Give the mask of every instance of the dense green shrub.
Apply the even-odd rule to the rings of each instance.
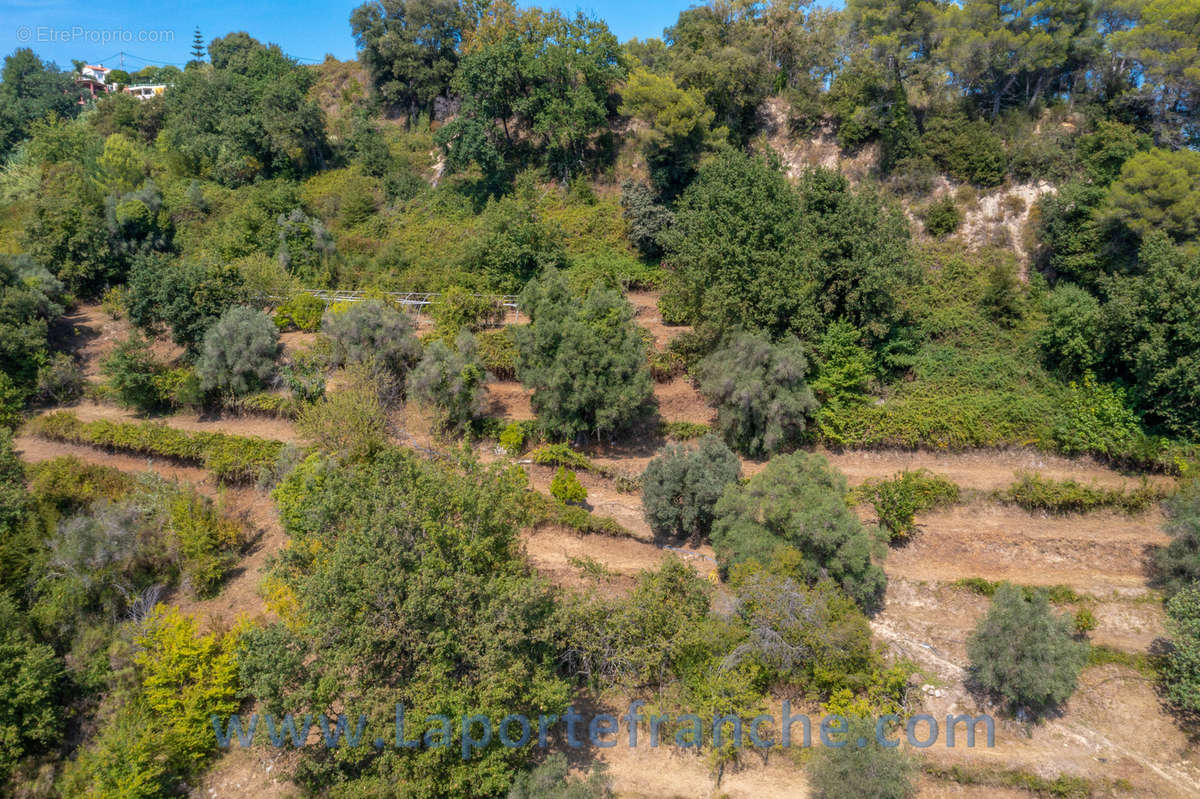
[[[569,438],[584,434],[609,435],[626,428],[645,415],[652,400],[652,382],[646,362],[646,348],[628,302],[616,292],[595,286],[581,303],[571,295],[563,274],[550,270],[541,280],[531,282],[522,294],[521,305],[531,324],[515,329],[518,352],[518,374],[523,384],[533,389],[531,402],[541,425],[551,436]]]
[[[123,286],[114,286],[106,289],[102,296],[100,305],[103,312],[115,320],[121,320],[127,313],[127,296],[128,292],[127,287]]]
[[[206,596],[211,594],[235,560],[236,549],[240,546],[241,531],[236,523],[220,515],[211,501],[192,490],[183,490],[176,494],[168,509],[168,528],[175,539],[186,584],[198,595]]]
[[[651,188],[645,184],[627,180],[621,186],[621,203],[624,217],[628,226],[628,237],[631,244],[646,258],[655,259],[661,254],[660,238],[673,222],[673,215],[669,208],[658,202]]]
[[[649,354],[649,366],[651,374],[655,382],[666,383],[684,374],[686,366],[683,357],[679,354],[672,351],[660,352],[651,350]]]
[[[1023,473],[1004,493],[1005,498],[1027,510],[1054,513],[1081,513],[1103,508],[1111,508],[1132,514],[1144,511],[1164,496],[1162,492],[1153,488],[1144,480],[1140,487],[1132,490],[1110,489],[1095,485],[1085,485],[1073,479],[1056,480],[1031,473]]]
[[[123,273],[124,262],[112,251],[105,221],[101,189],[90,180],[84,165],[77,163],[60,163],[44,167],[32,214],[23,236],[24,249],[36,263],[50,271],[72,292],[82,297],[95,297],[109,284],[118,282]]]
[[[979,119],[968,121],[960,117],[940,116],[927,121],[922,141],[927,151],[952,177],[983,187],[994,187],[1002,183],[1006,177],[1007,165],[1003,140],[993,132],[987,122]]]
[[[526,480],[517,468],[428,460],[409,451],[391,447],[370,460],[332,467],[315,457],[294,469],[274,492],[285,530],[295,543],[287,560],[273,572],[294,593],[306,652],[302,683],[284,688],[283,706],[303,706],[309,684],[320,683],[328,696],[359,696],[363,707],[405,706],[411,719],[446,710],[461,733],[460,717],[469,710],[498,719],[509,713],[563,713],[571,695],[571,685],[559,675],[553,595],[548,585],[532,574],[520,552],[518,529]],[[298,778],[312,785],[355,784],[367,791],[398,781],[422,794],[503,795],[527,760],[527,753],[503,747],[495,738],[465,763],[458,751],[428,746],[363,762],[352,749],[340,747],[335,757],[306,759]],[[454,583],[452,592],[428,591],[428,585]],[[498,609],[508,608],[502,630],[496,627]],[[286,662],[264,664],[266,668],[290,667]]]
[[[627,596],[614,595],[592,596],[578,595],[567,597],[561,612],[566,642],[564,661],[568,669],[589,684],[597,687],[663,685],[679,673],[690,654],[688,650],[697,626],[704,618],[708,610],[710,589],[689,566],[674,556],[667,556],[657,569],[640,572],[632,592]]]
[[[940,238],[953,233],[958,229],[961,223],[961,216],[956,203],[951,195],[948,194],[930,204],[925,210],[923,218],[926,233],[936,238]]]
[[[1117,459],[1131,450],[1141,435],[1138,419],[1126,403],[1125,393],[1121,388],[1099,382],[1090,374],[1085,374],[1080,382],[1072,381],[1058,419],[1053,428],[1053,441],[1067,455],[1090,454]]]
[[[853,696],[872,686],[883,666],[879,653],[872,645],[870,623],[859,607],[828,579],[810,586],[803,574],[804,555],[794,548],[784,547],[770,564],[748,561],[731,569],[729,586],[736,594],[736,615],[750,634],[729,653],[729,663],[751,662],[768,671],[771,684],[801,686],[811,695],[826,698],[843,691]],[[876,697],[886,702],[895,698]]]
[[[192,261],[172,262],[157,256],[135,258],[128,280],[128,309],[130,320],[147,334],[153,335],[164,325],[168,327],[173,341],[193,353],[197,353],[206,331],[231,306],[244,301],[246,293],[243,276],[233,264],[215,265]]]
[[[294,295],[276,309],[274,320],[277,327],[282,331],[293,327],[304,332],[314,332],[320,327],[321,319],[325,309],[325,302],[313,295],[305,292],[301,292]]]
[[[647,521],[656,535],[697,540],[707,540],[714,520],[714,509],[726,486],[739,478],[740,464],[735,454],[716,437],[710,435],[701,439],[696,447],[670,445],[659,452],[648,464],[642,477],[643,508]]]
[[[166,604],[156,607],[137,636],[132,672],[134,687],[125,689],[114,715],[68,767],[61,783],[66,795],[149,799],[169,793],[172,788],[201,769],[218,749],[210,717],[224,720],[238,711],[237,690],[236,635],[201,632],[195,619]]]
[[[266,386],[274,375],[281,348],[278,331],[268,316],[260,311],[244,306],[236,306],[227,310],[205,334],[200,356],[195,366],[204,391],[221,390],[238,396],[250,393]]]
[[[829,325],[816,346],[816,375],[810,384],[821,404],[816,415],[816,427],[819,435],[829,438],[838,437],[844,432],[838,428],[845,409],[867,403],[869,399],[868,391],[877,371],[877,359],[874,353],[862,345],[863,334],[847,322],[840,320]]]
[[[332,455],[351,459],[366,458],[386,444],[388,424],[385,409],[375,391],[362,386],[352,386],[326,395],[321,399],[304,407],[296,419],[297,430],[319,449]]]
[[[557,225],[545,219],[537,207],[536,196],[537,190],[532,181],[523,180],[512,194],[490,201],[479,217],[480,235],[467,242],[463,260],[463,269],[475,278],[483,289],[505,293],[517,293],[529,281],[551,268],[561,269],[569,265],[562,241],[565,235]]]
[[[101,371],[122,405],[145,411],[157,409],[162,405],[157,379],[165,370],[165,366],[153,355],[144,339],[135,334],[116,346],[101,362]]]
[[[1167,603],[1167,626],[1171,635],[1172,649],[1165,659],[1163,666],[1163,678],[1167,696],[1175,706],[1188,713],[1200,713],[1200,582],[1195,582],[1174,595]]]
[[[134,487],[134,478],[119,469],[86,463],[72,456],[62,456],[30,465],[27,468],[30,484],[30,493],[39,500],[53,505],[59,513],[65,515],[79,511],[99,500],[116,501],[126,496]]]
[[[514,421],[506,425],[499,436],[498,443],[511,457],[517,457],[524,453],[525,449],[536,434],[533,421]]]
[[[85,382],[83,371],[72,356],[66,353],[56,353],[38,371],[36,391],[38,397],[44,402],[52,404],[71,404],[82,396]]]
[[[737,451],[750,456],[768,455],[798,444],[818,403],[805,381],[808,363],[799,340],[790,335],[777,345],[762,336],[748,333],[736,333],[729,342],[702,362],[697,375],[700,390],[717,408],[717,432]]]
[[[65,713],[58,699],[65,677],[62,661],[56,656],[53,648],[36,640],[25,631],[25,626],[7,595],[0,593],[0,778],[7,780],[13,769],[24,756],[53,745],[59,738]]]
[[[1070,283],[1060,283],[1043,299],[1048,322],[1038,333],[1038,342],[1048,366],[1059,369],[1068,375],[1081,375],[1095,369],[1102,356],[1102,315],[1099,301],[1092,294]]]
[[[253,414],[288,419],[294,419],[299,413],[302,407],[302,400],[290,395],[267,392],[259,392],[239,397],[231,397],[223,398],[222,407],[235,413]]]
[[[514,328],[507,327],[500,330],[481,331],[476,337],[480,359],[486,371],[498,380],[512,380],[516,378],[518,350],[513,333]]]
[[[564,466],[573,470],[586,471],[592,471],[594,467],[586,456],[574,450],[566,444],[560,443],[550,443],[539,446],[530,452],[529,456],[534,464],[549,466]]]
[[[434,409],[436,415],[435,426],[442,431],[459,432],[483,414],[484,406],[486,373],[480,361],[474,336],[466,329],[459,333],[453,349],[440,339],[429,343],[420,362],[413,370],[408,380],[410,395],[419,402]]]
[[[880,743],[874,718],[856,718],[848,720],[845,728],[830,735],[836,745],[819,747],[807,768],[813,799],[856,799],[869,796],[875,799],[913,799],[917,794],[917,786],[913,783],[919,765],[913,756],[898,748],[890,748]]]
[[[872,503],[880,523],[889,533],[892,540],[907,538],[916,530],[915,514],[952,504],[959,500],[959,487],[945,478],[923,469],[913,471],[903,471],[890,480],[867,482],[857,492],[858,496]]]
[[[25,391],[35,386],[38,367],[43,361],[48,347],[47,336],[50,324],[63,310],[59,301],[63,285],[47,271],[34,265],[29,257],[0,255],[0,371],[18,390]]]
[[[1087,288],[1095,288],[1103,274],[1101,264],[1106,254],[1102,235],[1103,227],[1097,218],[1107,194],[1106,189],[1089,181],[1066,183],[1055,192],[1045,194],[1039,199],[1037,207],[1037,230],[1046,263],[1054,275]]]
[[[988,278],[986,287],[980,299],[982,307],[995,322],[1003,327],[1010,328],[1016,326],[1025,313],[1025,288],[1017,274],[1017,265],[1007,260],[996,259],[987,271]]]
[[[1162,230],[1155,230],[1146,236],[1138,255],[1138,273],[1114,279],[1105,287],[1108,300],[1104,307],[1104,322],[1109,368],[1132,383],[1130,395],[1149,423],[1160,426],[1171,434],[1193,440],[1200,439],[1200,370],[1200,315],[1184,310],[1200,293],[1200,251],[1173,245]],[[1200,152],[1193,153],[1200,164]],[[1200,202],[1200,189],[1195,197]]]
[[[15,386],[7,374],[0,372],[0,430],[6,429],[11,430],[16,428],[20,425],[26,398],[26,392]]]
[[[806,341],[817,339],[828,320],[844,319],[866,333],[872,344],[885,339],[902,315],[897,299],[900,289],[920,279],[909,248],[909,233],[904,216],[869,187],[851,188],[844,176],[820,168],[806,172],[798,188],[792,187],[777,161],[732,153],[723,153],[704,166],[679,201],[673,226],[664,238],[664,263],[671,269],[659,307],[669,321],[694,324],[708,322],[724,330],[740,327],[777,337],[792,331]]]
[[[887,581],[882,569],[871,561],[876,548],[872,535],[846,505],[846,480],[819,455],[800,452],[777,456],[745,485],[729,484],[716,506],[711,539],[723,568],[752,559],[764,565],[770,563],[782,547],[791,546],[801,554],[795,576],[812,584],[826,577],[835,580],[864,610],[878,607]]]
[[[1053,613],[1044,592],[1035,592],[1030,596],[1017,587],[1005,584],[996,591],[989,612],[980,620],[967,645],[972,681],[980,690],[1003,702],[1010,711],[1019,716],[1029,715],[1036,719],[1054,710],[1069,698],[1076,688],[1078,675],[1088,657],[1088,644],[1075,639],[1071,618]]]
[[[164,369],[154,377],[155,390],[161,404],[177,409],[181,408],[193,410],[197,409],[206,401],[200,378],[193,367],[187,366]]]
[[[325,313],[322,323],[322,330],[332,343],[331,363],[335,366],[374,363],[402,380],[420,355],[420,344],[415,335],[415,325],[410,315],[397,310],[378,300],[367,300],[353,303],[344,308],[333,307]]]
[[[563,466],[559,466],[551,482],[550,489],[551,496],[562,502],[570,504],[581,504],[587,500],[587,490],[580,482],[575,472],[567,469]]]
[[[473,293],[459,286],[451,286],[436,297],[429,310],[434,322],[434,335],[448,343],[454,342],[463,330],[476,334],[486,326],[497,324],[503,320],[505,309],[500,303],[498,298]]]
[[[1167,520],[1163,529],[1171,539],[1168,545],[1156,553],[1158,580],[1168,595],[1178,592],[1195,583],[1200,582],[1200,481],[1191,480],[1166,502]]]
[[[677,441],[686,441],[696,439],[708,435],[711,431],[709,426],[705,424],[682,421],[665,422],[660,423],[660,434],[669,439]]]
[[[308,350],[294,351],[280,370],[283,380],[295,399],[301,402],[313,402],[324,396],[326,385],[325,373],[328,362],[327,354],[316,347]]]
[[[794,319],[806,319],[802,253],[795,244],[800,238],[799,204],[797,196],[777,162],[731,152],[706,165],[680,198],[668,235],[658,237],[664,250],[664,263],[672,270],[659,306],[668,323],[695,323],[708,320],[720,326],[742,325],[779,334],[791,328]]]

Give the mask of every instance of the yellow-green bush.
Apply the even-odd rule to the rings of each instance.
[[[202,596],[210,594],[225,575],[233,561],[241,536],[241,530],[236,523],[218,513],[210,500],[189,489],[174,495],[168,510],[168,526],[177,548],[184,578],[195,593]]]
[[[552,496],[562,502],[570,504],[578,504],[584,502],[587,497],[587,490],[580,482],[575,472],[568,470],[560,465],[551,483],[550,490]]]
[[[52,503],[61,513],[67,513],[87,506],[97,500],[115,501],[127,495],[134,487],[134,478],[119,469],[86,463],[73,456],[63,456],[29,465],[26,470],[30,483],[30,490],[35,498]]]
[[[108,448],[199,463],[212,472],[220,480],[229,482],[255,480],[263,470],[273,467],[283,447],[282,442],[254,437],[246,437],[208,432],[190,432],[151,422],[115,422],[107,420],[83,421],[70,412],[60,411],[36,418],[29,423],[29,432],[49,439]]]
[[[304,292],[298,292],[276,309],[274,320],[276,325],[281,331],[294,328],[307,332],[314,332],[320,327],[321,319],[325,309],[325,303],[315,296]]]
[[[136,685],[117,701],[114,715],[65,771],[60,785],[63,795],[108,799],[152,799],[172,794],[179,783],[197,773],[215,753],[217,746],[210,718],[214,715],[223,720],[239,709],[235,634],[201,633],[195,619],[170,606],[159,605],[149,617],[137,637],[133,662]]]

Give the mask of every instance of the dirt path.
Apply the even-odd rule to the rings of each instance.
[[[1150,549],[1168,542],[1161,528],[1162,518],[1158,510],[1135,517],[1105,512],[1059,517],[1034,516],[1016,507],[981,501],[918,516],[919,531],[910,544],[891,550],[885,566],[890,574],[915,580],[950,581],[968,576],[1038,585],[1067,584],[1081,592],[1104,596],[1111,592],[1142,595],[1148,588]]]
[[[1073,479],[1086,483],[1094,483],[1113,488],[1133,488],[1140,484],[1140,477],[1123,474],[1087,458],[1072,459],[1032,450],[995,450],[952,453],[888,450],[857,450],[838,453],[820,450],[853,486],[870,479],[887,479],[904,470],[927,469],[950,479],[963,488],[990,491],[1006,488],[1013,483],[1017,472],[1027,471],[1052,479]],[[1148,478],[1152,484],[1168,488],[1174,486],[1175,479],[1162,475],[1153,475]]]

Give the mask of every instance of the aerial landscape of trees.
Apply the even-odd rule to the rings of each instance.
[[[390,719],[399,704],[413,717],[442,716],[455,742],[483,718],[496,725],[467,758],[452,746],[314,746],[293,742],[274,775],[302,796],[610,797],[629,779],[596,748],[505,746],[502,719],[638,702],[673,716],[661,733],[718,795],[727,777],[770,766],[815,797],[912,797],[944,781],[1065,798],[1152,794],[1194,746],[1200,688],[1200,8],[1194,0],[917,1],[714,2],[688,7],[658,37],[621,39],[597,16],[499,1],[368,0],[347,20],[358,58],[307,62],[247,30],[197,38],[187,65],[121,69],[111,81],[162,83],[159,97],[84,91],[77,74],[24,47],[4,57],[0,93],[0,795],[38,798],[212,795],[230,756],[218,742],[233,715],[283,742],[275,718]],[[1122,701],[1102,687],[1125,679],[1154,712],[1171,763],[1091,774],[1099,759],[1033,762],[1067,738],[1089,741],[1096,711]],[[1007,742],[1037,738],[1025,761],[966,767],[879,742],[925,712],[991,712]],[[796,756],[740,748],[684,721],[774,714],[783,699],[813,716],[842,715],[847,745]],[[929,549],[961,532],[988,555],[952,550],[953,569],[921,571]],[[1074,558],[1134,570],[1106,583],[1058,564]]]

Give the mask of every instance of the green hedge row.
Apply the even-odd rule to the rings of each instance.
[[[1058,480],[1042,477],[1034,474],[1024,473],[1003,493],[1003,498],[1029,511],[1041,511],[1058,514],[1081,513],[1104,508],[1110,508],[1133,514],[1145,511],[1165,496],[1164,492],[1143,480],[1139,486],[1131,490],[1105,488],[1100,486],[1084,484],[1072,479]]]
[[[230,482],[256,480],[263,471],[273,468],[284,446],[282,442],[254,437],[236,436],[213,432],[190,432],[151,422],[115,422],[107,420],[84,422],[70,412],[61,411],[35,418],[29,424],[29,432],[53,440],[107,448],[198,463],[211,471],[219,480]]]

